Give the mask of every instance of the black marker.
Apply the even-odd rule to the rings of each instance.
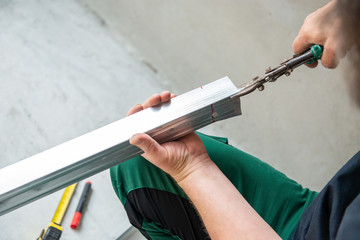
[[[89,181],[86,182],[86,183],[80,199],[75,213],[70,226],[72,229],[76,229],[78,226],[80,222],[82,214],[88,198],[91,186],[91,182]]]

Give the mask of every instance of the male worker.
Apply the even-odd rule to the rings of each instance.
[[[213,239],[300,239],[354,239],[360,237],[360,152],[353,157],[334,177],[319,194],[305,189],[268,165],[253,157],[227,144],[226,139],[206,136],[201,134],[192,133],[176,141],[165,143],[161,145],[146,134],[135,134],[129,142],[144,150],[143,158],[134,158],[111,169],[111,177],[115,191],[124,205],[131,223],[136,227],[149,239],[208,239],[209,235]],[[306,50],[313,44],[319,44],[325,47],[321,62],[326,68],[334,68],[352,46],[351,63],[356,74],[348,76],[351,94],[360,106],[360,81],[359,66],[360,40],[359,36],[360,12],[360,0],[334,0],[307,17],[293,45],[295,54]],[[173,96],[168,92],[164,92],[160,95],[154,95],[142,105],[135,105],[128,114],[134,113],[169,100]]]

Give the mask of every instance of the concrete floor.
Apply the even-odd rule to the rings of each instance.
[[[69,0],[57,1],[37,0],[21,1],[0,0],[0,47],[0,74],[2,84],[0,90],[0,168],[25,158],[123,117],[130,106],[143,100],[152,93],[167,89],[177,93],[184,92],[227,75],[239,86],[262,72],[269,65],[274,66],[292,54],[291,44],[306,15],[326,2],[305,0],[300,2],[285,0],[263,1],[220,1],[210,0],[171,2],[162,0],[145,1],[105,0]],[[304,185],[319,190],[339,168],[346,161],[357,151],[360,145],[360,114],[349,101],[340,70],[327,70],[320,67],[314,70],[301,67],[288,78],[284,77],[266,87],[265,91],[247,96],[242,99],[243,116],[217,123],[202,131],[229,137],[230,143],[264,160]],[[80,229],[75,231],[68,227],[83,185],[79,186],[64,222],[63,239],[117,239],[129,226],[126,215],[112,189],[107,170],[92,177],[93,193]],[[63,191],[59,191],[40,200],[0,217],[1,239],[34,239],[49,222]],[[139,234],[132,239],[142,238]]]
[[[142,102],[147,94],[161,90],[153,73],[149,68],[129,55],[122,46],[117,43],[93,14],[77,2],[72,0],[56,1],[32,1],[0,1],[0,27],[2,31],[0,35],[0,57],[1,61],[0,68],[1,83],[0,94],[0,168],[30,156],[124,117],[129,107],[138,102]],[[92,193],[82,222],[78,230],[71,230],[70,223],[85,181],[80,182],[63,222],[64,231],[62,239],[117,239],[130,225],[121,204],[112,188],[108,170],[89,178],[92,182]],[[0,217],[0,239],[36,239],[40,233],[41,229],[45,228],[52,218],[63,191],[59,191],[39,200]],[[141,239],[140,233],[130,239]]]

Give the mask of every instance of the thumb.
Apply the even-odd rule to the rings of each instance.
[[[300,54],[304,52],[310,48],[312,44],[303,36],[299,34],[295,39],[293,42],[292,49],[293,47],[293,52],[296,54]]]
[[[132,136],[129,143],[138,147],[144,151],[144,154],[141,155],[148,160],[153,163],[157,160],[161,159],[165,157],[166,157],[166,151],[161,145],[148,135],[144,133],[139,133],[141,134],[136,134]]]

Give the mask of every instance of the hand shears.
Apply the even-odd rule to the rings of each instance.
[[[236,97],[240,97],[248,94],[252,92],[256,89],[260,91],[264,90],[264,83],[269,82],[273,82],[283,75],[289,76],[294,69],[299,66],[305,63],[310,64],[316,61],[321,58],[323,51],[323,47],[319,45],[313,45],[309,50],[301,54],[294,55],[293,57],[288,59],[284,61],[277,67],[273,69],[270,68],[266,69],[265,75],[260,78],[258,76],[253,79],[255,81],[252,83],[248,83],[244,85],[239,88],[239,92],[232,96],[232,98]]]

